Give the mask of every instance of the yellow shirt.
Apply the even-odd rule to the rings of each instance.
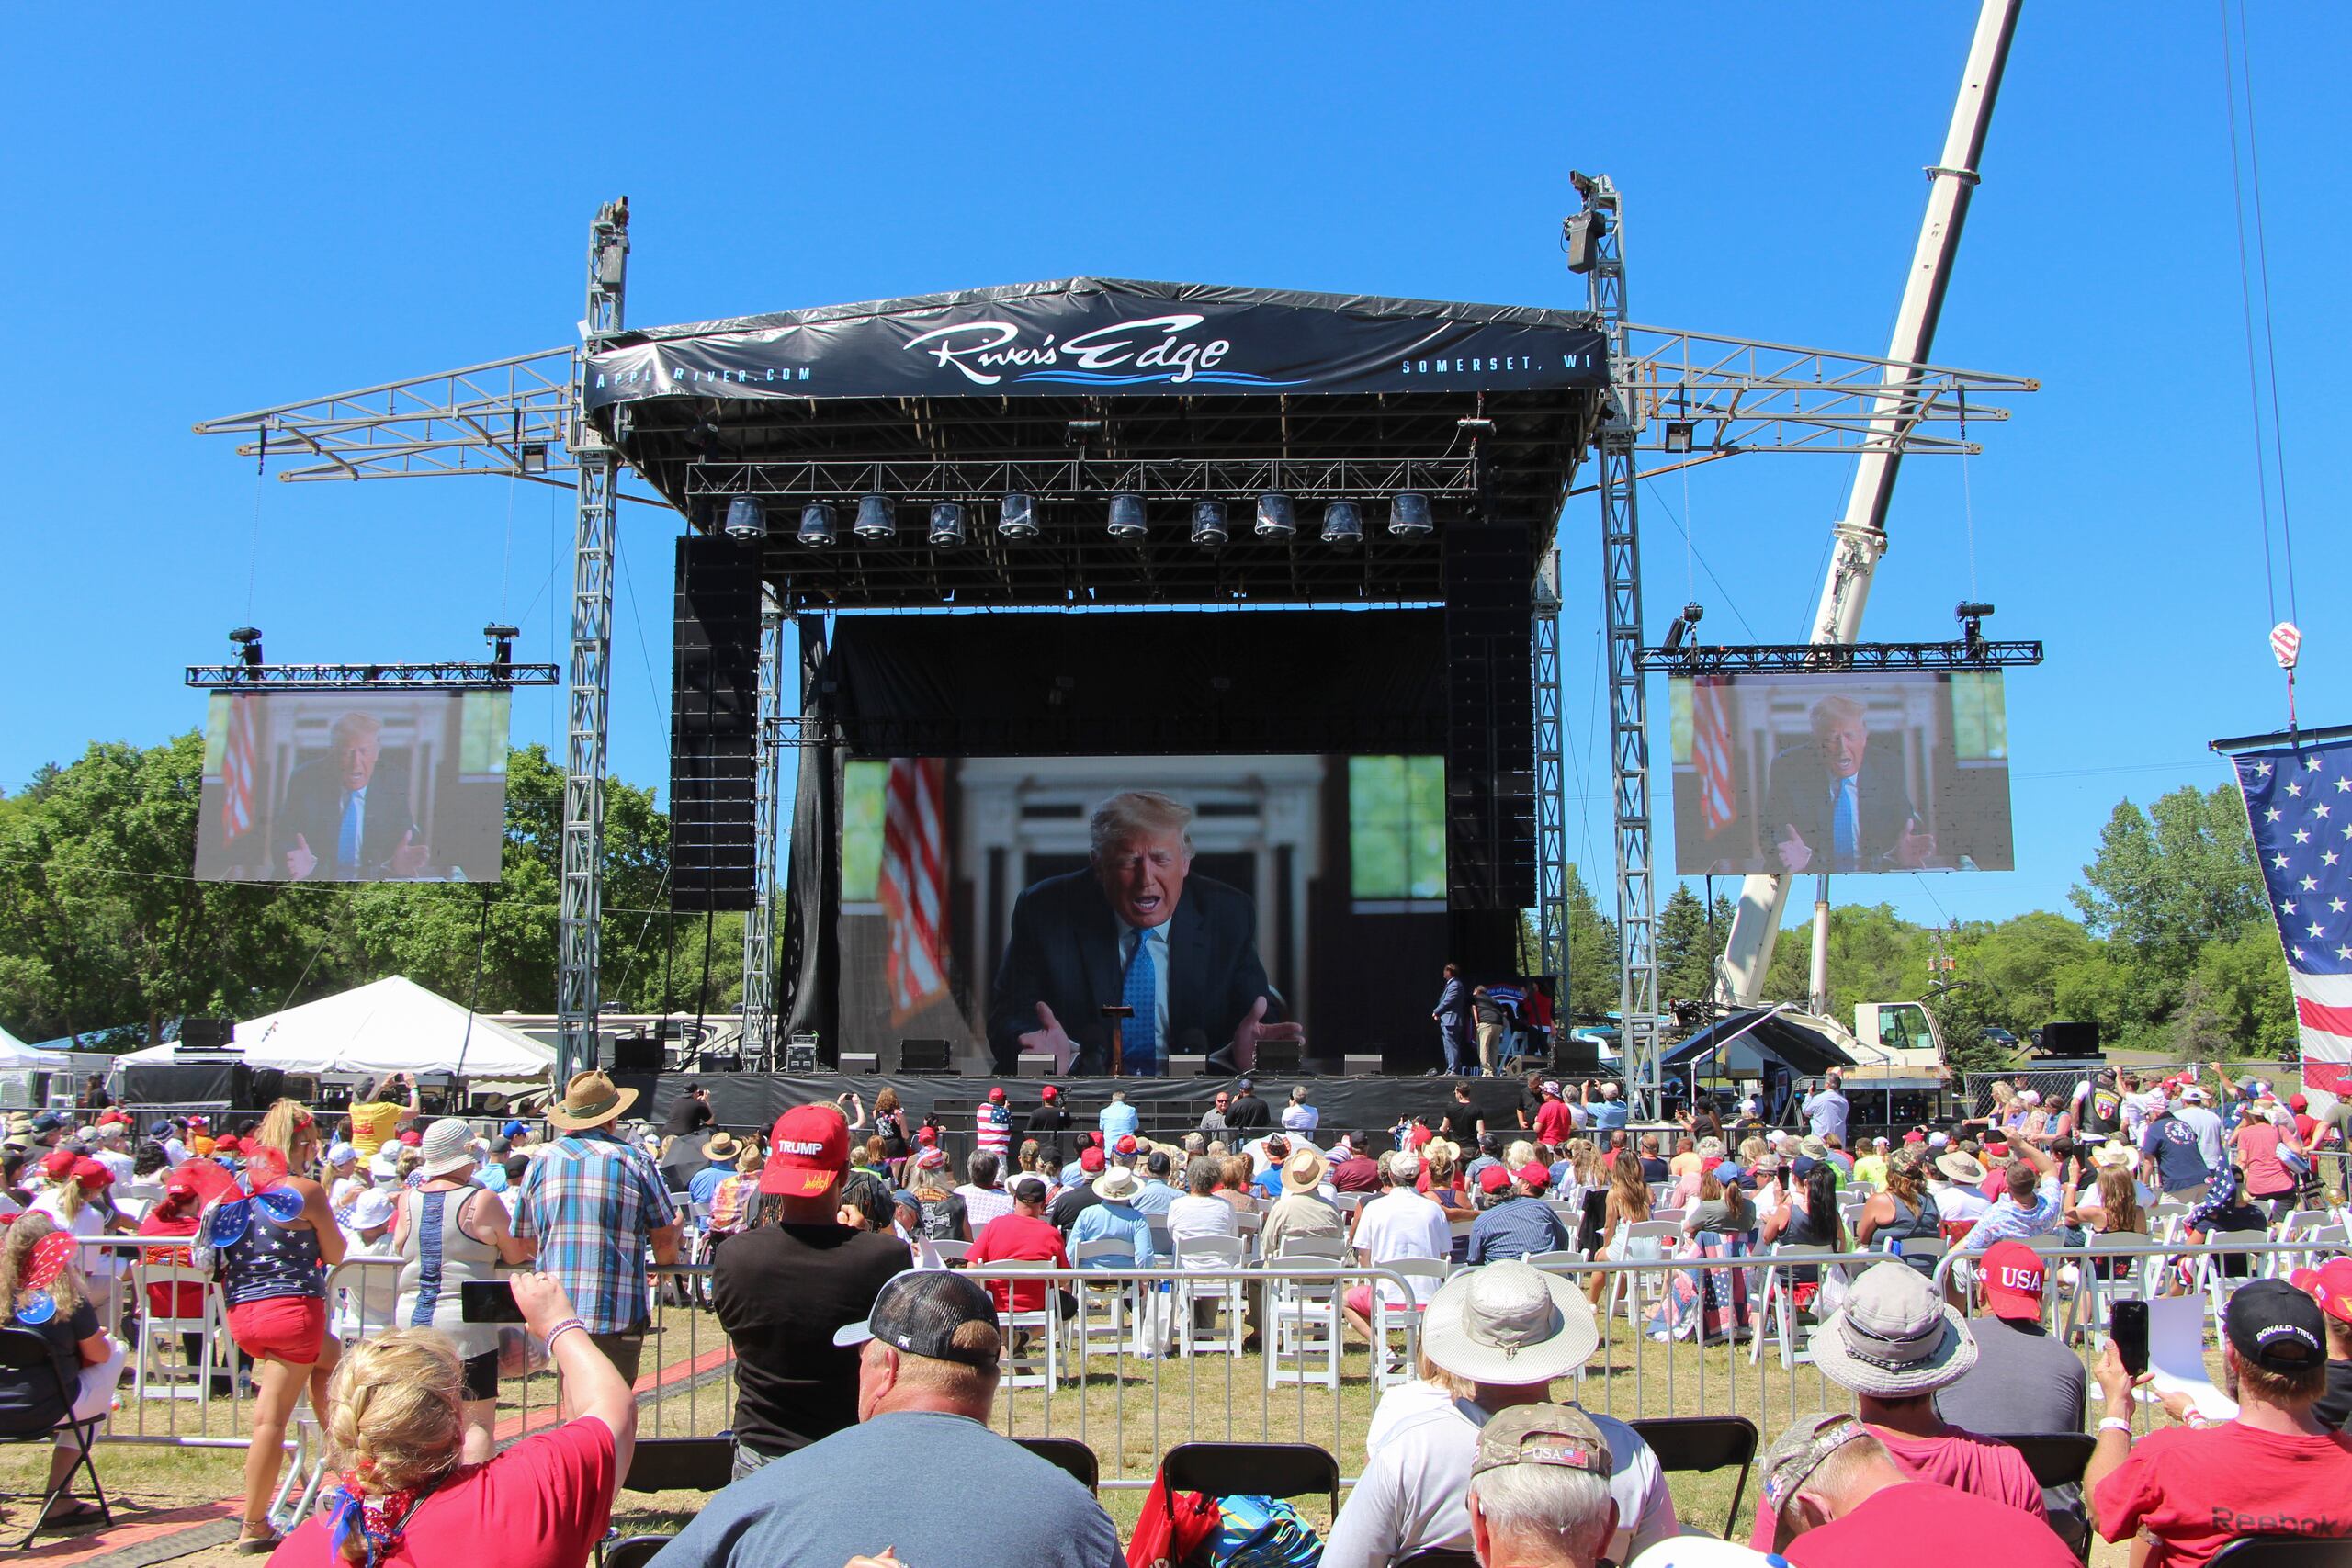
[[[1853,1179],[1857,1181],[1869,1183],[1883,1189],[1886,1179],[1886,1158],[1872,1153],[1859,1158],[1854,1163]]]
[[[408,1111],[406,1105],[395,1102],[380,1101],[351,1105],[348,1114],[352,1129],[352,1144],[363,1160],[371,1157],[392,1134],[400,1118]]]

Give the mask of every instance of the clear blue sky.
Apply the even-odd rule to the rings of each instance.
[[[13,6],[0,21],[12,232],[0,261],[11,338],[0,420],[11,475],[0,537],[7,682],[0,786],[104,737],[153,742],[200,717],[179,667],[226,654],[223,630],[251,617],[278,660],[463,656],[498,614],[518,620],[533,655],[557,658],[569,498],[498,479],[257,488],[250,464],[188,433],[197,419],[564,343],[573,336],[585,222],[600,200],[627,192],[635,214],[629,321],[648,324],[1081,273],[1577,306],[1555,240],[1572,167],[1610,172],[1627,194],[1634,315],[1645,321],[1881,353],[1974,17],[1972,4],[1758,6],[1510,6],[708,8],[411,6],[356,21],[314,7],[130,11],[99,27],[72,10]],[[1952,603],[1973,592],[1999,604],[1998,632],[2046,639],[2050,661],[2010,682],[2019,871],[1884,885],[1915,918],[2059,908],[2116,799],[2226,778],[2202,743],[2284,719],[2269,657],[2214,8],[2028,0],[1937,356],[2043,379],[1973,464],[1973,567],[1956,461],[1915,461],[1905,470],[1867,629],[1879,637],[1948,637]],[[2346,335],[2341,179],[2352,12],[2260,6],[2253,52],[2306,649],[2305,722],[2352,720],[2345,469],[2321,378]],[[1695,595],[1718,637],[1801,638],[1849,468],[1835,458],[1750,457],[1657,482],[1645,498],[1651,626]],[[613,767],[655,784],[665,773],[669,513],[628,509],[616,626]],[[1570,726],[1590,795],[1570,829],[1577,859],[1606,863],[1605,758],[1594,758],[1599,544],[1589,497],[1565,518]],[[540,693],[517,703],[516,739],[560,739],[558,705]]]

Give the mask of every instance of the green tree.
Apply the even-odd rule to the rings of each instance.
[[[1710,948],[1706,908],[1687,886],[1679,883],[1657,918],[1656,941],[1662,1003],[1672,1000],[1702,1000],[1713,991],[1713,953]]]
[[[2123,942],[2151,975],[2176,987],[2188,976],[2208,942],[2233,938],[2250,923],[2267,920],[2268,912],[2241,797],[2234,785],[2221,785],[2207,793],[2185,786],[2160,796],[2145,813],[2129,799],[2118,805],[2102,832],[2097,852],[2069,897],[2093,933]]]
[[[1571,1021],[1599,1018],[1618,1010],[1620,1000],[1621,949],[1617,923],[1601,912],[1600,906],[1582,878],[1577,865],[1567,866],[1565,886],[1565,916],[1562,923],[1567,945],[1566,1010]]]

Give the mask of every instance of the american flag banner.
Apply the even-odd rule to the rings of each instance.
[[[1692,757],[1699,780],[1704,830],[1711,837],[1736,821],[1732,789],[1732,734],[1724,680],[1702,675],[1692,681]]]
[[[228,717],[221,769],[221,829],[224,841],[232,844],[254,827],[255,782],[258,770],[258,739],[254,709],[259,698],[233,694],[228,698]]]
[[[2305,1088],[2341,1098],[2352,1075],[2352,742],[2248,751],[2233,758],[2272,912],[2284,944],[2298,1016]]]
[[[886,786],[883,847],[878,877],[878,897],[889,924],[886,968],[894,1026],[944,996],[947,991],[943,953],[946,892],[943,761],[935,757],[891,760]]]

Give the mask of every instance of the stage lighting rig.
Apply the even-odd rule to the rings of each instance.
[[[1703,607],[1695,602],[1687,603],[1668,628],[1660,650],[1669,654],[1678,651],[1703,616]]]
[[[998,529],[1000,536],[1010,539],[1025,539],[1035,537],[1039,531],[1034,498],[1026,492],[1014,491],[1004,494],[1001,503]]]
[[[1130,542],[1142,540],[1147,531],[1146,510],[1141,495],[1122,491],[1112,495],[1109,502],[1108,531],[1114,539]]]
[[[1962,639],[1969,657],[1974,660],[1983,657],[1986,645],[1981,624],[1983,619],[1996,614],[1996,606],[1989,603],[1964,601],[1956,605],[1955,615],[1962,626]]]
[[[1257,497],[1254,531],[1261,539],[1289,539],[1295,536],[1295,515],[1292,496],[1277,491],[1266,491]]]
[[[1212,548],[1223,546],[1228,540],[1227,512],[1226,503],[1220,501],[1208,500],[1196,502],[1192,509],[1192,543]]]
[[[1496,427],[1494,419],[1480,415],[1462,416],[1457,421],[1457,427],[1464,433],[1476,436],[1491,434]]]
[[[247,671],[258,671],[264,661],[262,633],[257,627],[241,626],[232,629],[229,634],[229,638],[238,649],[238,660]]]
[[[1687,454],[1692,449],[1695,428],[1691,422],[1668,422],[1664,427],[1663,448],[1668,454]]]
[[[1416,537],[1430,535],[1433,525],[1431,508],[1427,495],[1417,491],[1398,491],[1390,498],[1388,531],[1392,536]]]
[[[492,674],[495,679],[505,681],[512,673],[514,638],[520,634],[516,626],[501,623],[492,623],[483,627],[483,635],[492,650]]]
[[[895,505],[888,495],[871,491],[860,499],[853,531],[858,539],[871,543],[889,543],[896,536]]]
[[[768,531],[764,509],[757,499],[749,495],[739,495],[729,502],[722,528],[728,537],[740,543],[752,543],[764,540]]]
[[[966,541],[965,508],[959,502],[944,502],[933,504],[930,509],[930,541],[933,547],[944,550],[956,548]]]
[[[1361,509],[1355,502],[1336,501],[1328,504],[1323,514],[1322,542],[1339,548],[1348,548],[1359,546],[1363,543],[1363,522]]]
[[[833,504],[823,502],[810,502],[803,507],[797,533],[797,542],[806,548],[821,548],[831,546],[836,540],[837,513]]]

